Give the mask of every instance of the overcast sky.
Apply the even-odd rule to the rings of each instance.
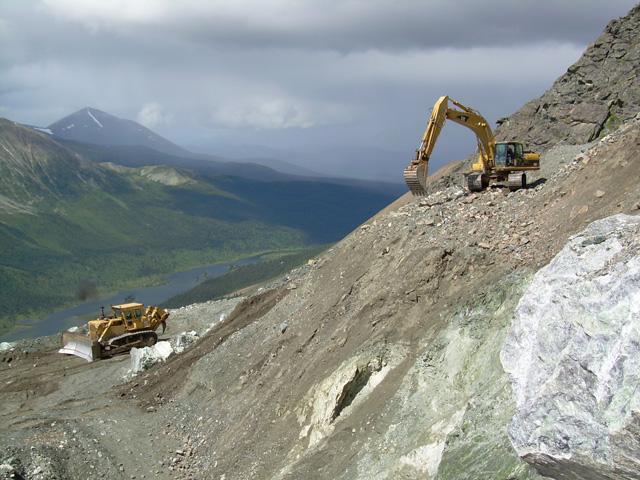
[[[271,148],[296,150],[364,146],[410,154],[416,145],[434,101],[445,93],[478,110],[491,120],[508,115],[549,87],[600,33],[610,19],[626,14],[635,0],[421,0],[180,0],[0,0],[0,116],[43,126],[87,105],[120,116],[137,120],[179,144],[227,152],[235,145],[263,145]],[[436,152],[444,160],[459,157],[473,149],[475,140],[456,126],[449,126]]]

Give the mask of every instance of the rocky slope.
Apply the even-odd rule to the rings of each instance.
[[[624,17],[611,21],[601,36],[590,45],[581,58],[540,97],[527,103],[524,107],[504,121],[498,131],[498,137],[505,140],[519,139],[538,149],[546,149],[558,143],[581,144],[597,139],[609,133],[634,116],[640,109],[640,4]]]
[[[550,149],[542,160],[558,165],[555,174],[531,189],[510,193],[497,189],[469,196],[456,187],[436,187],[433,194],[419,201],[399,201],[305,267],[253,294],[195,345],[133,381],[119,386],[129,364],[127,357],[89,365],[76,358],[62,358],[44,347],[27,355],[18,348],[8,367],[6,357],[0,372],[3,433],[0,445],[4,458],[30,473],[40,465],[53,465],[49,479],[98,472],[117,478],[170,478],[299,479],[494,478],[533,479],[551,472],[512,446],[517,428],[506,429],[522,407],[499,358],[521,296],[535,284],[535,272],[563,248],[568,239],[593,221],[620,212],[637,213],[640,188],[636,181],[640,166],[634,157],[640,138],[640,118],[595,144]],[[192,319],[209,318],[206,308],[194,307]],[[444,176],[436,184],[447,185]]]
[[[167,396],[167,381],[158,381],[129,391],[146,405],[167,402],[186,419],[180,427],[198,447],[180,466],[186,471],[209,472],[207,479],[226,474],[234,478],[536,478],[536,473],[520,460],[512,448],[506,428],[517,406],[498,356],[518,301],[534,272],[562,248],[568,237],[595,219],[620,211],[637,212],[640,191],[634,181],[639,165],[633,158],[640,130],[636,121],[618,135],[609,138],[580,154],[548,181],[531,190],[506,195],[498,190],[471,197],[454,188],[442,190],[424,200],[393,209],[364,225],[311,266],[310,272],[265,299],[254,300],[270,310],[232,337],[211,339],[209,346],[175,361],[172,368],[182,371],[190,364],[189,375],[168,382],[173,395]],[[195,417],[203,404],[210,407],[202,422]],[[557,160],[550,151],[546,160]],[[584,180],[593,176],[600,182]]]

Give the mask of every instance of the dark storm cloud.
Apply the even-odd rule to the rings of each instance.
[[[269,46],[285,48],[320,49],[332,49],[342,52],[373,49],[389,50],[426,49],[444,47],[463,48],[511,44],[520,45],[535,42],[563,42],[584,44],[592,40],[593,33],[601,30],[604,19],[608,19],[612,12],[611,3],[585,0],[557,2],[481,1],[468,1],[340,2],[333,5],[322,2],[308,2],[313,6],[291,11],[288,21],[250,22],[242,15],[194,19],[176,25],[176,31],[195,40],[244,48]],[[259,10],[254,18],[260,19]]]
[[[205,0],[29,0],[0,2],[0,115],[24,122],[45,125],[87,104],[124,117],[137,119],[177,142],[207,146],[243,143],[302,149],[320,145],[360,145],[411,150],[424,124],[428,109],[439,95],[448,94],[480,110],[492,120],[510,113],[531,97],[539,94],[578,57],[588,43],[596,38],[610,19],[623,14],[634,4],[632,0],[499,1],[379,0],[319,1],[261,0],[254,1]],[[463,155],[473,148],[473,139],[453,128],[438,146],[450,157]]]
[[[193,41],[238,48],[267,47],[313,49],[333,49],[343,52],[372,49],[392,50],[525,44],[539,41],[584,44],[590,41],[609,19],[625,12],[634,4],[630,0],[603,1],[595,0],[540,0],[536,1],[474,0],[406,0],[400,1],[378,0],[311,0],[295,2],[279,0],[253,1],[184,1],[178,2],[165,0],[128,2],[116,1],[100,1],[44,0],[45,8],[52,14],[81,23],[94,30],[109,29],[124,34],[138,35],[161,28],[174,35]]]

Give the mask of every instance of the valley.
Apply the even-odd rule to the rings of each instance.
[[[352,2],[264,4],[195,2],[184,5],[154,0],[134,9],[63,9],[39,22],[62,25],[87,44],[89,65],[96,54],[127,81],[127,89],[101,68],[110,83],[95,99],[137,98],[133,122],[89,106],[38,129],[0,118],[0,322],[0,380],[0,480],[130,479],[215,480],[640,480],[640,19],[640,6],[617,2],[546,3],[502,2],[489,12],[484,4]],[[358,179],[317,176],[313,163],[280,171],[263,163],[193,153],[151,131],[154,124],[194,139],[243,143],[298,146],[312,138],[305,155],[318,159],[348,137],[356,138],[352,152],[391,152],[376,145],[404,138],[408,123],[414,123],[418,149],[403,173],[406,185],[364,180],[392,170],[380,162]],[[436,169],[436,143],[451,122],[462,126],[479,150]],[[70,332],[68,314],[87,312],[111,300],[158,302],[162,308],[144,310],[133,302]],[[344,166],[337,155],[323,167],[355,172],[368,168],[373,153]],[[11,329],[21,322],[57,310],[62,312],[33,325],[34,336]],[[70,109],[91,85],[77,81]],[[510,110],[516,92],[535,92]],[[11,39],[12,23],[0,23],[0,35]],[[155,70],[159,59],[181,68]],[[38,93],[9,90],[11,98]],[[169,92],[160,103],[150,93]]]
[[[202,159],[179,166],[157,162],[178,158],[144,147],[120,147],[120,153],[104,147],[61,144],[51,135],[0,119],[0,172],[1,176],[0,221],[0,333],[8,331],[15,323],[28,318],[37,318],[54,309],[71,305],[87,295],[100,296],[123,289],[160,284],[165,275],[203,265],[235,261],[271,252],[295,250],[333,242],[393,198],[393,190],[386,192],[375,185],[336,182],[284,175],[260,166],[244,165],[253,175],[243,176],[241,169],[233,175]],[[261,171],[271,172],[258,180]]]

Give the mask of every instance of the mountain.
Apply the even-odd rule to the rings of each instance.
[[[577,62],[568,68],[567,72],[555,81],[551,88],[540,97],[529,102],[520,110],[501,122],[497,135],[502,140],[519,139],[538,149],[545,149],[561,141],[571,144],[580,144],[595,140],[609,133],[634,116],[640,107],[640,8],[639,4],[625,16],[610,22],[601,36],[592,43]]]
[[[231,175],[254,179],[290,179],[297,177],[324,179],[340,179],[341,183],[347,178],[363,181],[371,181],[377,188],[384,184],[387,191],[396,192],[402,183],[397,173],[398,159],[406,157],[400,153],[373,148],[344,147],[302,152],[292,152],[270,149],[260,146],[245,146],[236,148],[223,148],[224,156],[192,152],[178,146],[136,122],[120,118],[93,108],[84,108],[53,123],[48,128],[30,127],[51,134],[60,142],[90,159],[99,159],[130,166],[155,165],[161,164],[195,169],[221,175]],[[314,168],[306,168],[299,165],[314,165]]]
[[[183,157],[166,154],[150,148],[141,146],[103,146],[58,139],[58,142],[87,159],[99,163],[111,163],[133,167],[139,167],[155,165],[172,166],[193,171],[211,178],[226,176],[261,182],[301,182],[339,185],[367,190],[391,197],[402,195],[406,190],[405,184],[342,177],[318,176],[303,176],[290,174],[256,163],[236,161],[223,161],[217,157],[201,155],[190,157]]]
[[[92,160],[107,161],[130,166],[155,165],[160,164],[199,169],[222,175],[231,175],[263,179],[284,178],[283,173],[259,164],[245,161],[233,162],[213,155],[195,154],[171,142],[135,121],[123,119],[97,109],[86,107],[53,123],[46,129],[31,127],[37,130],[52,134],[60,143]]]
[[[164,153],[181,156],[190,155],[190,153],[138,123],[131,120],[123,119],[94,108],[86,107],[55,122],[47,127],[55,136],[69,140],[73,140],[85,143],[110,146],[128,146],[132,145],[145,146]]]
[[[215,151],[225,157],[258,163],[284,172],[298,175],[348,178],[378,182],[403,184],[402,175],[398,175],[398,171],[402,172],[412,152],[408,151],[403,152],[372,146],[324,146],[309,148],[304,150],[268,147],[263,145],[218,145]],[[306,167],[300,172],[299,164]],[[290,165],[295,166],[293,170]]]
[[[512,116],[511,127],[528,136],[539,129],[540,140],[544,178],[534,187],[513,192],[493,187],[477,194],[463,191],[455,164],[433,174],[429,195],[418,199],[406,195],[387,206],[326,251],[282,277],[223,298],[172,310],[164,346],[173,353],[161,362],[156,348],[143,351],[144,363],[124,357],[89,364],[57,354],[58,337],[0,346],[0,447],[5,471],[19,478],[38,471],[48,478],[139,478],[291,480],[437,479],[442,480],[628,480],[640,478],[640,182],[640,111],[636,95],[625,99],[624,121],[605,135],[592,123],[588,130],[568,120],[548,121],[555,128],[539,128],[540,112],[527,106]],[[609,53],[594,66],[640,69],[640,62],[622,56],[613,64]],[[640,34],[636,9],[613,25],[618,30]],[[614,35],[598,48],[615,53]],[[135,376],[121,378],[128,367]],[[617,87],[599,84],[603,92]],[[608,96],[600,99],[608,112]]]
[[[325,175],[339,176],[363,180],[403,184],[402,172],[412,152],[403,152],[375,147],[341,146],[339,147],[327,147],[295,154],[294,158],[301,159],[305,164],[312,165],[320,172]]]
[[[313,177],[333,177],[339,175],[339,173],[335,173],[330,175],[324,175],[314,170],[286,161],[277,158],[248,156],[236,161],[247,162],[262,165],[286,174],[298,176]]]
[[[38,202],[50,196],[76,195],[89,183],[101,185],[105,177],[90,163],[83,160],[81,156],[70,151],[55,142],[46,134],[38,133],[5,119],[0,119],[0,167],[1,201],[0,208],[5,214],[20,210],[30,213]]]
[[[393,181],[383,182],[370,179],[376,176],[366,173],[370,168],[362,168],[363,176],[356,175],[357,166],[351,167],[352,178],[341,176],[347,171],[337,167],[343,163],[343,157],[329,160],[330,154],[323,160],[323,153],[317,153],[315,158],[319,165],[326,163],[323,168],[324,174],[300,167],[296,164],[278,159],[253,157],[232,160],[214,155],[190,152],[179,147],[175,148],[166,147],[170,142],[135,122],[124,120],[94,109],[84,109],[51,125],[66,125],[67,119],[79,115],[81,119],[87,122],[88,127],[73,132],[63,131],[61,137],[59,128],[44,129],[29,126],[35,130],[53,134],[56,141],[85,158],[99,163],[107,162],[134,167],[153,165],[165,165],[188,169],[210,176],[230,176],[261,181],[301,181],[331,183],[369,189],[384,195],[396,196],[405,192],[404,184]],[[97,142],[93,134],[100,135],[104,133],[100,126],[93,121],[93,117],[99,120],[103,127],[109,124],[114,135],[102,135]],[[151,133],[140,136],[126,134],[123,138],[118,136],[120,131],[137,132],[140,128]],[[337,173],[329,174],[334,166]],[[366,155],[359,155],[363,160]]]
[[[249,145],[235,144],[231,145],[217,144],[210,149],[216,152],[216,156],[204,153],[194,153],[198,158],[209,159],[224,158],[232,162],[240,162],[258,164],[276,170],[285,174],[298,176],[315,177],[325,176],[314,169],[305,167],[298,162],[283,160],[286,158],[291,159],[289,152],[261,145]],[[191,151],[198,152],[203,152],[203,146],[195,146]],[[339,174],[335,173],[327,176],[334,176]]]
[[[102,291],[158,280],[160,275],[192,266],[251,255],[259,252],[295,248],[335,241],[393,197],[368,188],[309,180],[293,180],[278,174],[270,181],[196,171],[158,164],[129,166],[108,161],[112,157],[93,159],[58,142],[49,135],[1,118],[0,123],[0,284],[0,322],[6,326],[18,316],[70,303],[82,280],[92,279]],[[145,147],[137,147],[157,155],[166,155]]]

